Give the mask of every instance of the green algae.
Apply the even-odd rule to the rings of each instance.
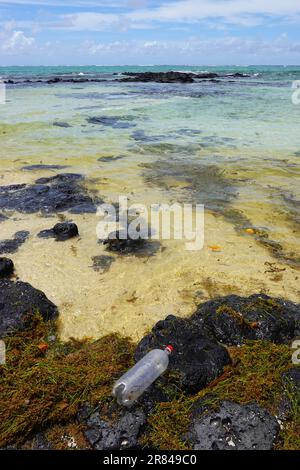
[[[278,345],[265,341],[249,341],[242,347],[230,347],[230,353],[233,363],[225,369],[224,374],[196,395],[189,397],[183,395],[178,399],[168,403],[159,403],[149,420],[149,426],[143,439],[144,446],[165,450],[178,449],[188,449],[189,446],[184,437],[188,430],[193,406],[200,402],[205,412],[212,408],[217,410],[221,401],[227,400],[242,404],[255,402],[268,409],[271,413],[276,414],[282,398],[285,392],[283,382],[281,377],[282,373],[291,367],[291,351],[288,345]],[[286,430],[281,433],[281,441],[280,448],[287,448],[300,449],[298,433],[299,425],[299,419],[298,408],[294,408],[294,414],[289,417]]]
[[[133,344],[125,338],[114,335],[107,336],[93,342],[87,340],[81,342],[73,340],[67,343],[49,342],[54,330],[53,325],[46,324],[39,318],[32,330],[14,335],[6,339],[6,365],[0,367],[0,447],[11,444],[18,445],[28,438],[35,432],[55,425],[59,426],[70,422],[84,403],[88,402],[93,406],[103,403],[109,398],[113,381],[124,371],[133,364]]]
[[[71,341],[63,343],[55,339],[56,327],[54,323],[46,323],[38,316],[33,325],[32,330],[15,334],[6,339],[7,363],[0,368],[0,447],[11,445],[24,448],[31,448],[33,436],[43,430],[45,438],[54,449],[70,449],[70,440],[75,439],[77,448],[84,449],[89,447],[84,436],[84,426],[76,421],[75,417],[82,406],[87,403],[94,409],[101,407],[105,409],[111,401],[111,388],[114,380],[132,365],[135,346],[130,340],[116,335],[107,336],[95,341]],[[141,445],[147,448],[170,450],[188,449],[189,445],[185,438],[189,425],[192,411],[196,403],[200,403],[205,412],[212,408],[217,410],[221,401],[227,400],[243,404],[255,402],[268,409],[273,415],[277,415],[283,396],[287,397],[290,404],[290,412],[281,430],[277,445],[277,449],[300,449],[299,431],[300,427],[300,402],[299,391],[282,380],[282,374],[291,367],[291,350],[289,345],[280,345],[265,341],[249,341],[242,347],[229,347],[232,364],[226,367],[222,375],[194,396],[186,396],[178,386],[178,374],[167,372],[156,385],[167,395],[169,401],[156,404],[154,411],[150,414],[145,431],[141,438]],[[266,312],[280,307],[273,299],[258,299]],[[218,313],[222,315],[222,308]]]

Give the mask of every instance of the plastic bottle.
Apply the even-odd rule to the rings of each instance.
[[[131,406],[143,393],[157,378],[165,372],[169,364],[169,355],[173,352],[174,348],[169,345],[164,350],[160,349],[155,349],[149,352],[115,383],[113,390],[113,394],[120,405]]]

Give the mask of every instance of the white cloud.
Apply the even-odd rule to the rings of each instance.
[[[61,14],[57,10],[53,19],[41,20],[39,25],[41,29],[56,29],[80,31],[101,31],[112,30],[125,31],[129,29],[152,29],[169,22],[172,26],[179,26],[196,24],[204,21],[208,26],[212,25],[219,29],[227,25],[244,27],[249,28],[262,25],[274,21],[281,23],[291,23],[300,24],[300,0],[174,0],[168,1],[160,0],[69,0],[14,0],[8,1],[0,0],[0,5],[12,4],[60,6],[81,7],[86,7],[85,11],[75,11],[71,14]],[[30,28],[35,22],[26,20],[17,22],[17,27],[21,29]],[[117,8],[108,13],[103,7]],[[103,11],[99,12],[100,7]]]
[[[228,36],[216,39],[201,40],[197,38],[191,38],[185,41],[117,41],[105,43],[98,43],[94,41],[87,41],[82,44],[81,50],[83,53],[103,59],[110,58],[113,54],[119,59],[123,54],[127,59],[132,57],[146,59],[150,57],[163,58],[174,56],[178,58],[180,63],[187,57],[194,57],[195,61],[200,57],[206,57],[215,56],[225,57],[238,55],[249,59],[264,55],[276,57],[287,54],[299,54],[300,50],[300,43],[290,42],[285,34],[272,40],[252,39],[242,38],[234,36]]]
[[[124,29],[139,28],[141,24],[145,28],[151,28],[155,25],[163,23],[182,24],[195,24],[201,21],[237,25],[243,27],[251,27],[260,25],[269,20],[274,18],[280,21],[295,21],[299,18],[300,12],[300,4],[299,0],[248,0],[184,0],[167,2],[156,8],[143,8],[141,3],[138,0],[137,7],[134,11],[116,14],[91,12],[79,12],[71,15],[67,14],[61,16],[61,22],[55,27],[67,28],[79,31],[101,31],[104,29],[112,29],[118,25],[125,24]]]
[[[124,6],[124,0],[99,0],[101,1],[93,0],[33,0],[0,0],[0,5],[18,5],[33,6],[68,7],[74,8],[79,7],[120,7]]]
[[[0,36],[2,45],[1,43],[0,50],[7,54],[11,54],[20,52],[31,49],[35,42],[35,38],[26,36],[23,31],[4,31]]]

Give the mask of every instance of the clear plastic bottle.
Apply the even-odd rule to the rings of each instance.
[[[169,364],[169,355],[174,351],[173,347],[169,345],[164,350],[160,349],[155,349],[149,352],[116,382],[113,388],[113,397],[114,395],[120,405],[131,406],[143,393],[157,378],[165,372]]]

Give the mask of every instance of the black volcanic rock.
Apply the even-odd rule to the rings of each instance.
[[[82,175],[70,173],[63,173],[51,177],[41,178],[31,185],[22,184],[0,187],[0,209],[14,210],[25,213],[33,213],[37,212],[48,213],[54,213],[62,211],[68,211],[72,213],[92,213],[96,212],[96,204],[102,202],[90,196],[82,184],[84,178]]]
[[[9,277],[13,274],[14,270],[14,264],[12,260],[7,258],[4,258],[0,257],[0,278]]]
[[[16,282],[9,280],[0,280],[0,337],[4,337],[11,333],[29,328],[32,322],[32,318],[39,312],[45,320],[51,320],[56,318],[58,314],[57,308],[46,296],[42,291],[36,289],[29,284],[20,281]]]
[[[231,362],[228,352],[223,346],[205,336],[196,323],[189,319],[184,319],[173,316],[169,316],[163,321],[159,321],[153,328],[151,333],[143,338],[137,347],[135,354],[135,360],[138,361],[149,351],[156,348],[163,349],[169,344],[174,347],[174,353],[171,354],[170,359],[169,369],[178,374],[178,386],[188,393],[196,393],[222,374],[224,367]]]
[[[145,423],[146,418],[142,410],[124,410],[117,419],[105,419],[98,411],[91,415],[86,424],[85,437],[93,449],[98,450],[117,450],[136,449],[139,447],[138,438]]]
[[[194,450],[269,450],[273,449],[279,430],[279,425],[276,419],[265,409],[255,403],[240,405],[236,403],[225,401],[221,403],[219,411],[213,411],[203,414],[203,408],[200,400],[199,414],[197,408],[197,404],[194,405],[194,411],[189,433],[186,438],[192,446]]]
[[[15,253],[19,248],[27,239],[29,235],[29,231],[20,231],[15,233],[14,237],[11,239],[7,239],[0,241],[0,254],[11,253]]]
[[[220,298],[200,304],[196,311],[192,316],[192,320],[197,324],[199,329],[203,331],[210,337],[218,341],[227,345],[237,345],[241,344],[246,340],[268,340],[277,343],[287,343],[300,334],[300,305],[292,302],[279,299],[274,299],[264,294],[257,294],[247,297],[243,297],[232,295]]]
[[[62,222],[64,223],[59,223],[55,225],[52,229],[45,230],[40,232],[38,235],[39,238],[56,238],[57,241],[64,241],[75,237],[79,235],[78,227],[75,223],[67,222]]]
[[[108,238],[102,241],[103,244],[106,245],[106,249],[111,252],[117,252],[118,254],[125,255],[148,256],[153,256],[157,252],[160,247],[160,242],[150,241],[141,237],[136,239],[131,239],[127,231],[120,230],[109,234]]]
[[[171,71],[167,72],[151,72],[133,73],[129,72],[123,74],[126,76],[118,81],[127,82],[147,82],[170,83],[193,83],[196,76],[192,73],[186,73],[180,72]]]

